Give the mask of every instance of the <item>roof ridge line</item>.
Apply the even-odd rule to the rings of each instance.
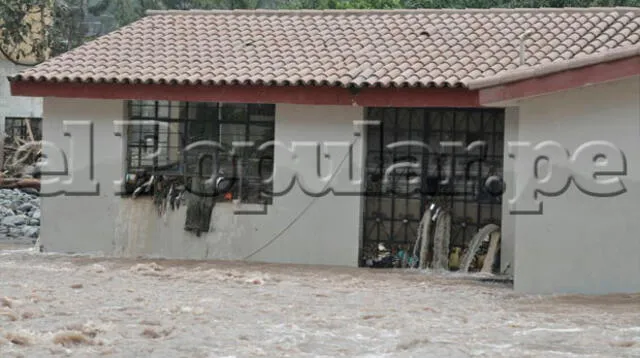
[[[524,12],[538,12],[542,13],[555,12],[583,12],[606,11],[628,11],[639,12],[640,8],[634,7],[570,7],[554,8],[550,7],[532,8],[470,8],[458,9],[452,8],[430,9],[420,8],[422,9],[346,9],[342,10],[332,9],[321,10],[311,9],[244,9],[226,10],[220,9],[204,10],[200,9],[184,10],[147,10],[145,15],[206,15],[229,14],[253,14],[276,15],[300,15],[304,14],[311,15],[334,14],[372,14],[381,13],[404,14],[427,13],[482,13],[509,12],[513,13]]]

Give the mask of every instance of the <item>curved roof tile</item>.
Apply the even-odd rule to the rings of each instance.
[[[620,47],[640,44],[640,10],[629,8],[601,8],[579,9],[557,9],[420,10],[272,11],[177,11],[155,12],[132,24],[27,70],[13,77],[13,81],[45,80],[62,82],[72,78],[87,82],[115,81],[119,82],[178,83],[193,84],[204,80],[214,84],[234,83],[283,85],[326,84],[333,86],[423,86],[465,86],[473,81],[541,65],[609,51]],[[525,65],[520,64],[520,38],[528,29],[534,33],[525,40]]]

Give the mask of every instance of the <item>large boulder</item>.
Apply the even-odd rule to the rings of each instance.
[[[22,236],[30,238],[38,238],[40,228],[36,226],[24,226],[22,230]]]
[[[21,226],[26,224],[28,219],[28,217],[24,215],[20,215],[8,216],[1,219],[0,221],[0,225],[4,225],[10,227]]]
[[[16,214],[13,210],[12,210],[7,207],[3,206],[0,206],[0,217],[4,218],[4,217],[17,215]]]
[[[17,208],[17,211],[24,213],[28,213],[33,210],[37,209],[37,208],[33,203],[29,202],[26,202],[22,204]]]

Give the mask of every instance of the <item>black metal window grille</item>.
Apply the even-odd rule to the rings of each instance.
[[[489,223],[501,224],[501,182],[486,186],[489,177],[502,177],[504,128],[504,113],[502,109],[470,109],[368,108],[367,119],[381,122],[380,126],[368,126],[367,135],[366,184],[362,259],[375,258],[380,243],[388,250],[410,250],[417,236],[418,225],[427,206],[434,202],[452,213],[451,246],[465,247],[478,229]],[[392,164],[402,162],[421,163],[421,169],[403,168],[390,171],[387,181],[383,180],[388,169]],[[387,145],[401,141],[416,141],[427,144],[431,150],[415,146],[403,146],[388,150]],[[472,150],[466,148],[473,143]],[[458,142],[462,147],[454,146]]]
[[[141,121],[139,125],[129,126],[127,133],[127,165],[129,173],[142,172],[167,175],[200,176],[210,176],[217,165],[228,176],[233,175],[239,179],[232,192],[233,197],[247,203],[270,203],[272,198],[261,194],[272,192],[271,185],[264,183],[264,179],[269,178],[273,171],[273,145],[258,151],[260,145],[274,140],[275,104],[250,104],[154,101],[129,101],[129,120]],[[201,141],[215,141],[221,145],[223,149],[215,150],[206,146],[193,146],[187,151],[185,147]],[[252,142],[251,147],[237,148],[233,151],[233,142]]]
[[[27,125],[25,120],[28,120],[30,125],[33,136],[36,141],[42,140],[42,118],[36,117],[5,117],[5,136],[12,138],[12,137],[19,138],[23,140],[29,140],[29,133]]]

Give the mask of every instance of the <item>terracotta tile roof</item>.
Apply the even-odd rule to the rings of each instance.
[[[640,10],[632,8],[600,8],[578,9],[557,9],[422,10],[305,11],[212,11],[156,12],[132,24],[19,74],[11,80],[114,82],[137,83],[310,85],[351,86],[466,86],[472,80],[499,75],[520,68],[569,60],[587,55],[640,44]],[[523,66],[520,57],[521,38],[526,33],[524,41]]]
[[[557,61],[545,64],[523,67],[510,71],[503,72],[493,76],[480,78],[471,81],[466,84],[471,89],[479,89],[486,88],[552,74],[558,72],[580,68],[602,63],[609,62],[634,57],[640,57],[640,44],[627,46],[589,55],[580,55],[568,60]],[[640,73],[640,65],[636,70]]]

